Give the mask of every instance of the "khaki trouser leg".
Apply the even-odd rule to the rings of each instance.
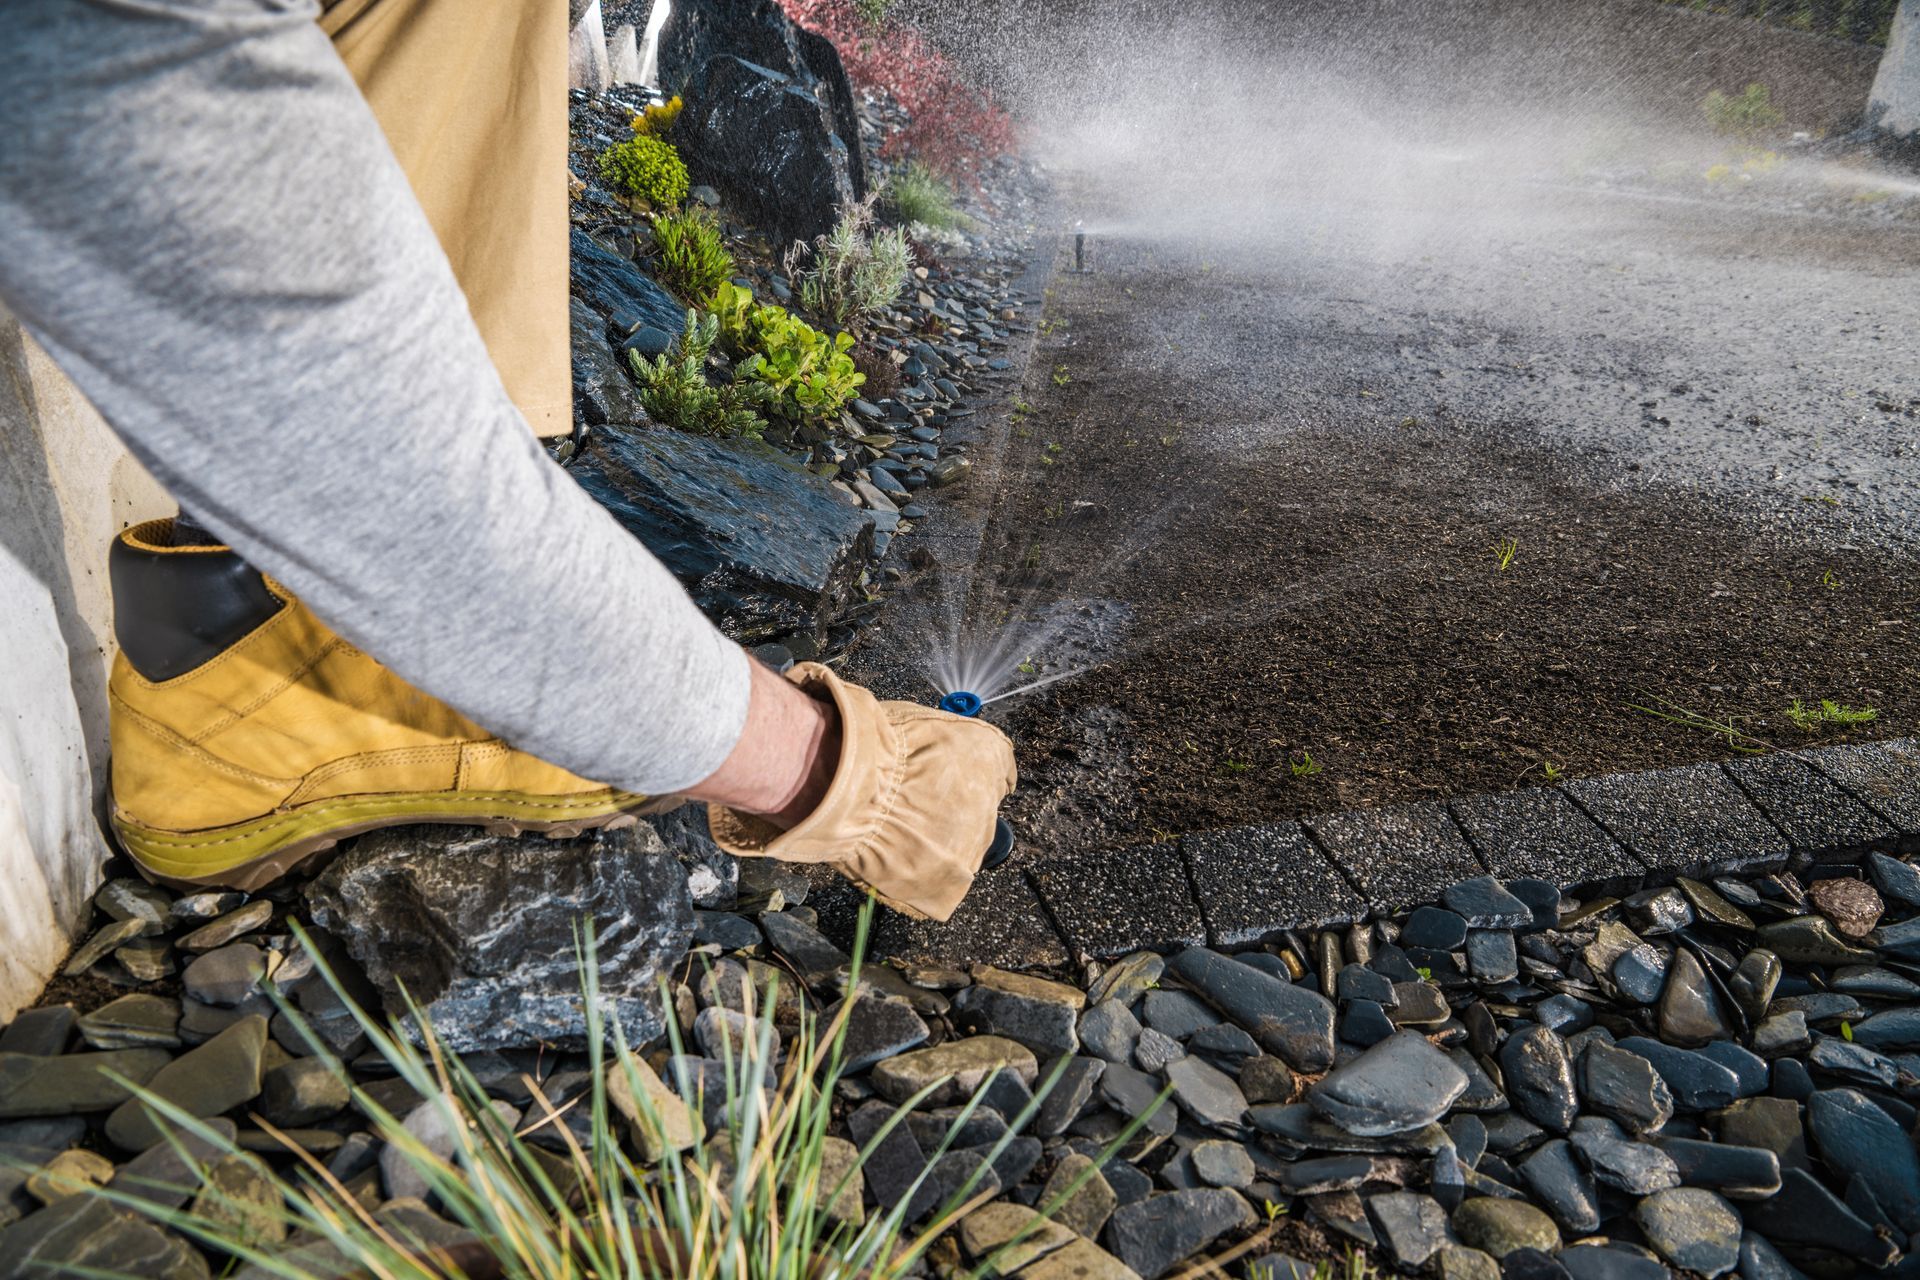
[[[551,0],[330,0],[320,21],[363,91],[444,247],[507,391],[539,436],[566,435],[571,429],[568,286],[566,6]]]

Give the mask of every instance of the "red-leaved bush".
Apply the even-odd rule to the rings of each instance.
[[[1013,119],[984,92],[965,84],[951,62],[912,28],[891,19],[875,25],[859,15],[852,0],[779,0],[789,17],[833,42],[853,83],[889,94],[908,114],[909,124],[885,143],[883,155],[909,154],[950,180],[979,189],[981,170],[989,161],[1012,150],[1015,142]]]

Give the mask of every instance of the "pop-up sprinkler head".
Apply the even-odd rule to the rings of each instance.
[[[1003,817],[996,817],[994,835],[982,863],[982,870],[991,870],[1006,862],[1014,847],[1014,834],[1011,827]],[[969,718],[977,717],[983,708],[983,700],[976,694],[969,691],[956,690],[943,694],[937,707],[942,711]]]
[[[953,691],[943,695],[938,704],[938,709],[968,718],[979,716],[983,703],[977,694],[966,691]]]
[[[1086,272],[1085,255],[1086,235],[1080,223],[1076,222],[1074,239],[1075,247],[1075,273],[1082,273]]]

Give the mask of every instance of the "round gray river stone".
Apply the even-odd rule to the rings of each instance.
[[[1699,1274],[1713,1280],[1738,1266],[1742,1221],[1730,1205],[1714,1192],[1697,1188],[1681,1187],[1658,1192],[1642,1200],[1634,1211],[1634,1221],[1657,1252],[1677,1268]]]
[[[1439,1119],[1467,1088],[1467,1076],[1457,1065],[1419,1033],[1402,1030],[1385,1039],[1346,1064],[1335,1068],[1308,1091],[1308,1100],[1318,1112],[1348,1132],[1365,1137],[1385,1136],[1420,1128]]]

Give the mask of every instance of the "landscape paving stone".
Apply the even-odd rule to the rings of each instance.
[[[868,960],[894,959],[913,963],[963,967],[973,964],[1054,967],[1066,965],[1070,957],[1064,941],[1049,923],[1047,914],[1027,877],[1009,867],[981,875],[948,922],[916,920],[885,909],[875,914],[867,955]],[[819,914],[821,932],[842,949],[851,947],[866,894],[831,872],[821,872],[807,899]]]
[[[1785,834],[1796,852],[1813,856],[1849,856],[1889,843],[1899,835],[1892,824],[1860,803],[1838,785],[1803,760],[1787,754],[1773,754],[1728,762],[1722,766],[1759,809]]]
[[[1113,956],[1138,950],[1205,943],[1206,931],[1199,907],[1190,893],[1178,844],[1164,843],[1129,847],[1101,854],[1042,863],[1032,873],[1042,899],[1067,935],[1067,941],[1075,952],[1098,957]]]
[[[1360,888],[1375,911],[1390,914],[1422,903],[1437,902],[1452,883],[1481,876],[1485,871],[1443,804],[1411,804],[1307,818],[1303,824]]]
[[[1541,787],[1506,793],[1460,797],[1449,802],[1450,809],[1495,877],[1539,879],[1566,889],[1579,885],[1625,884],[1646,874],[1646,865],[1606,833],[1557,788]]]
[[[1902,852],[1920,851],[1920,739],[1908,738],[1871,743],[1841,745],[1802,752],[1803,758],[1889,822],[1900,832]]]
[[[1249,944],[1276,930],[1348,922],[1365,918],[1369,907],[1295,821],[1204,833],[1183,838],[1180,846],[1191,875],[1213,946],[1223,947]]]
[[[1698,877],[1717,870],[1761,871],[1783,867],[1791,849],[1786,839],[1717,765],[1705,764],[1648,772],[1578,780],[1565,784],[1564,790],[1618,840],[1652,868]]]

